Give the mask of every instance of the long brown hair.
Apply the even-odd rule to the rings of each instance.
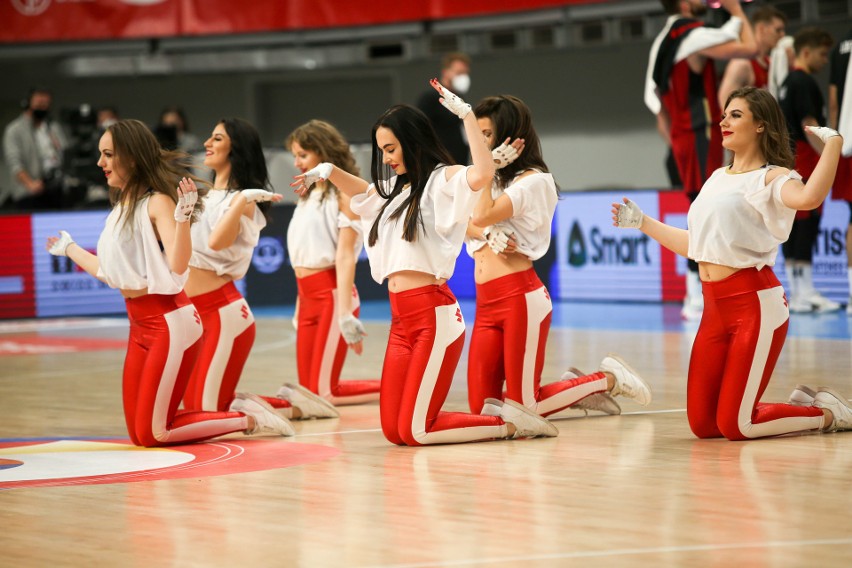
[[[487,117],[491,120],[493,128],[493,139],[498,145],[508,138],[512,139],[521,138],[526,142],[522,153],[514,162],[496,171],[495,179],[499,187],[505,189],[521,173],[527,170],[535,169],[548,174],[549,170],[544,161],[540,141],[533,125],[531,111],[521,99],[511,95],[485,97],[477,104],[474,113],[477,118]]]
[[[790,139],[784,116],[777,101],[768,91],[754,87],[748,86],[736,90],[730,94],[724,105],[725,111],[733,99],[740,98],[744,100],[752,113],[754,122],[764,126],[764,130],[758,134],[758,143],[759,149],[765,161],[769,164],[792,169],[795,165],[795,159],[791,148]],[[733,163],[733,154],[730,162]]]
[[[331,124],[325,121],[314,119],[298,127],[289,134],[285,142],[285,147],[290,150],[294,142],[299,144],[303,149],[316,153],[321,162],[329,162],[341,169],[355,176],[360,176],[360,170],[351,151],[350,145],[342,134]],[[331,182],[326,180],[322,196],[323,200],[330,195],[339,193],[337,189]],[[300,198],[307,199],[308,191]]]
[[[390,215],[387,220],[395,220],[404,217],[403,241],[413,242],[417,240],[418,229],[422,224],[420,202],[428,182],[435,169],[443,165],[453,165],[454,161],[438,137],[428,117],[417,108],[407,105],[396,105],[387,110],[375,123],[371,133],[372,147],[371,178],[379,196],[386,201],[372,226],[368,236],[368,245],[374,246],[378,238],[378,227],[384,213],[394,198],[402,192],[406,185],[410,183],[410,193]],[[383,152],[377,141],[377,132],[378,128],[386,128],[392,132],[397,139],[402,150],[406,173],[395,176],[394,186],[388,191],[390,181],[394,176],[387,165],[383,164]]]
[[[123,189],[110,186],[110,201],[112,205],[121,204],[125,224],[134,217],[137,206],[149,190],[166,195],[176,204],[178,200],[177,189],[178,181],[183,177],[188,177],[199,183],[203,181],[190,174],[191,159],[187,153],[164,150],[148,127],[140,121],[132,119],[123,119],[106,128],[112,137],[114,154],[113,160],[118,162],[127,174],[127,182]],[[200,211],[200,199],[193,214],[193,222]],[[205,193],[206,185],[199,187],[199,194]]]

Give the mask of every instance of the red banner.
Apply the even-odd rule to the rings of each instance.
[[[0,43],[19,43],[55,41],[154,38],[190,35],[211,35],[362,26],[492,15],[552,8],[570,5],[602,3],[609,0],[437,0],[373,0],[366,2],[347,0],[111,0],[0,0]]]

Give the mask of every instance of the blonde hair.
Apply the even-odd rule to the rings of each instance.
[[[331,124],[325,121],[314,119],[298,127],[289,134],[285,142],[285,147],[290,150],[294,142],[299,144],[304,149],[316,153],[321,162],[329,162],[341,169],[355,176],[360,176],[360,170],[351,151],[349,144],[341,133]],[[331,194],[337,194],[338,190],[331,182],[327,181],[322,198],[323,200]],[[307,195],[301,197],[306,200]]]

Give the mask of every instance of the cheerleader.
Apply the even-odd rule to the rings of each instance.
[[[420,445],[541,436],[555,436],[559,433],[552,424],[516,402],[489,399],[488,416],[442,411],[464,343],[465,326],[460,307],[445,281],[452,275],[479,189],[490,186],[494,171],[490,152],[485,145],[470,106],[433,80],[432,85],[442,96],[441,103],[462,120],[470,144],[473,166],[466,167],[455,165],[423,112],[406,105],[393,106],[380,117],[372,129],[373,152],[371,169],[372,185],[328,162],[297,176],[294,185],[303,193],[318,180],[329,180],[352,199],[352,209],[360,217],[367,239],[367,251],[373,277],[380,284],[387,278],[392,317],[390,334],[382,374],[380,409],[382,431],[387,439],[397,445]]]
[[[261,399],[252,395],[239,395],[228,411],[209,412],[177,409],[197,356],[202,329],[200,316],[183,290],[191,254],[190,224],[198,194],[191,180],[184,178],[174,188],[182,170],[178,161],[186,157],[162,150],[150,130],[139,120],[121,120],[107,128],[100,140],[98,166],[103,170],[110,189],[113,206],[97,244],[97,256],[76,244],[65,230],[47,240],[47,249],[53,255],[69,257],[85,271],[120,291],[125,298],[130,325],[130,335],[123,375],[123,402],[128,433],[133,444],[149,447],[195,442],[234,432],[293,435],[292,426]]]
[[[846,398],[827,387],[816,389],[802,386],[793,391],[789,404],[760,403],[782,348],[789,323],[789,307],[784,291],[772,270],[779,245],[789,237],[796,211],[817,208],[827,196],[837,168],[843,138],[836,131],[822,127],[807,128],[825,143],[821,157],[806,184],[792,168],[794,161],[783,114],[776,100],[766,91],[752,87],[737,89],[728,98],[720,123],[724,146],[732,152],[731,164],[713,172],[689,210],[687,230],[668,226],[643,214],[636,204],[625,197],[622,204],[612,204],[614,226],[637,228],[673,252],[698,261],[706,307],[692,349],[687,382],[687,415],[692,432],[699,438],[725,437],[734,441],[812,430],[834,431],[852,429],[852,411]]]
[[[288,254],[297,279],[298,293],[294,324],[297,330],[297,366],[299,381],[304,388],[337,405],[349,405],[379,400],[380,380],[355,380],[339,381],[348,346],[358,355],[362,354],[364,329],[359,319],[359,297],[354,284],[356,262],[363,244],[360,225],[349,204],[349,196],[340,192],[331,181],[322,181],[300,197],[287,231]],[[318,120],[312,120],[292,131],[285,144],[293,154],[295,167],[304,173],[322,162],[332,162],[355,177],[360,173],[346,139],[332,124]]]
[[[229,118],[219,122],[206,142],[204,164],[214,171],[213,188],[202,198],[203,212],[191,230],[193,252],[189,262],[190,270],[185,290],[198,311],[202,321],[203,331],[199,355],[184,398],[184,407],[193,410],[227,410],[235,398],[235,391],[255,338],[256,328],[254,315],[233,282],[245,276],[261,231],[266,225],[271,202],[279,202],[283,197],[265,189],[269,184],[267,169],[259,136],[255,128],[243,119]],[[332,405],[299,385],[285,383],[274,397],[261,397],[286,418],[297,419],[337,417],[338,413]]]
[[[651,391],[638,374],[615,354],[604,358],[597,373],[586,375],[572,369],[560,381],[541,386],[541,376],[552,313],[551,297],[533,269],[533,261],[545,255],[550,243],[552,222],[558,198],[558,190],[542,156],[541,148],[529,108],[517,97],[505,95],[485,98],[473,110],[487,145],[491,147],[505,140],[491,152],[497,170],[492,188],[479,194],[468,230],[467,251],[475,260],[477,306],[469,353],[468,390],[470,409],[480,413],[486,398],[503,399],[503,383],[507,397],[545,417],[570,407],[619,415],[621,408],[611,395],[623,395],[645,406],[651,402]]]

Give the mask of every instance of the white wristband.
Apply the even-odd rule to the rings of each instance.
[[[63,230],[59,230],[60,237],[48,250],[49,253],[55,256],[67,256],[67,247],[76,242],[72,238],[69,233]]]

